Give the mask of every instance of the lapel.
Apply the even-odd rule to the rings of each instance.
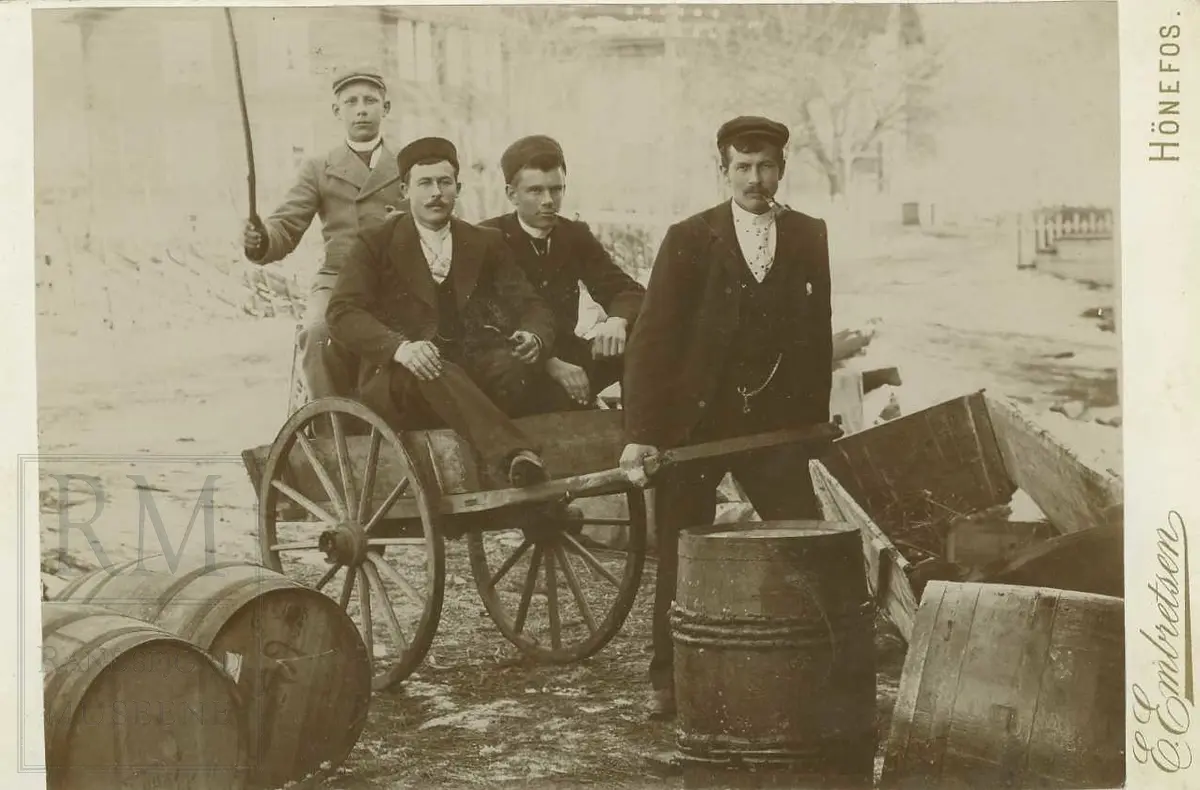
[[[384,142],[380,148],[379,156],[375,168],[369,170],[364,182],[361,186],[357,199],[361,201],[372,196],[399,181],[400,175],[396,157]],[[353,156],[353,158],[361,163],[357,156]]]
[[[464,309],[477,284],[485,252],[485,236],[467,223],[452,217],[451,221],[452,255],[452,262],[449,276],[453,284],[456,303],[460,311]]]
[[[429,269],[420,241],[413,216],[409,213],[398,220],[390,243],[389,254],[390,259],[410,286],[413,294],[431,307],[437,304],[436,284]]]
[[[337,178],[350,184],[360,192],[370,173],[369,167],[343,142],[340,146],[334,149],[327,160],[326,173],[329,177]]]
[[[716,251],[731,276],[739,280],[749,268],[740,246],[734,224],[732,207],[730,203],[725,203],[712,210],[707,220],[716,242]],[[791,221],[786,209],[776,215],[776,246],[772,268],[782,265],[793,266],[802,264],[803,236],[800,223]]]
[[[796,216],[789,216],[790,210],[784,209],[776,215],[776,248],[773,267],[782,265],[792,267],[799,267],[803,274],[803,282],[808,283],[805,257],[803,225]]]
[[[381,144],[381,150],[375,168],[371,169],[344,143],[334,150],[329,157],[326,169],[327,175],[347,182],[357,190],[356,201],[360,201],[370,197],[399,180],[399,173],[396,158],[385,144]]]
[[[515,211],[503,217],[501,223],[506,240],[518,261],[531,260],[535,270],[540,276],[547,277],[564,264],[568,256],[563,255],[565,236],[561,226],[561,221],[552,233],[549,251],[545,256],[538,255],[532,244],[530,236],[521,225]]]
[[[728,201],[709,211],[706,220],[715,241],[714,252],[734,280],[739,282],[743,272],[749,269],[741,249],[734,224],[732,205]]]

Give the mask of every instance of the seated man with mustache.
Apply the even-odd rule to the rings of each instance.
[[[411,142],[397,155],[403,193],[412,213],[392,216],[380,225],[362,233],[346,253],[326,316],[332,336],[364,360],[359,378],[360,401],[399,431],[445,425],[457,431],[478,451],[489,469],[518,488],[548,479],[536,445],[507,416],[521,410],[533,367],[554,342],[554,316],[514,263],[511,252],[498,232],[479,228],[451,216],[459,189],[459,165],[455,146],[444,138],[430,137]]]

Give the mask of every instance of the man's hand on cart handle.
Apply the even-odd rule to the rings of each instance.
[[[814,449],[826,446],[844,435],[840,416],[835,415],[831,421],[813,426],[797,436],[795,430],[728,439],[661,452],[653,445],[631,443],[626,445],[620,458],[619,466],[631,483],[640,487],[646,487],[650,478],[659,472],[664,466],[732,453],[740,453],[786,443],[797,439],[813,443]]]
[[[646,487],[649,476],[653,469],[648,470],[647,466],[658,466],[652,462],[657,458],[659,451],[654,445],[631,443],[626,445],[620,458],[619,465],[631,483],[640,487]]]

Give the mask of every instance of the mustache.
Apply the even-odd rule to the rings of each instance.
[[[426,207],[446,207],[446,202],[440,199],[433,199],[422,204]]]

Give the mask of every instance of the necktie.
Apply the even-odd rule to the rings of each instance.
[[[549,250],[549,237],[540,238],[531,236],[530,241],[536,254],[540,257],[547,255]]]
[[[443,254],[445,249],[445,235],[434,236],[433,243],[422,236],[421,242],[432,276],[437,283],[441,284],[448,276],[452,261],[451,257]]]
[[[773,214],[767,213],[755,217],[751,224],[754,254],[748,264],[752,274],[756,280],[761,283],[769,271],[773,263],[773,256],[769,255],[770,231],[773,222]]]

